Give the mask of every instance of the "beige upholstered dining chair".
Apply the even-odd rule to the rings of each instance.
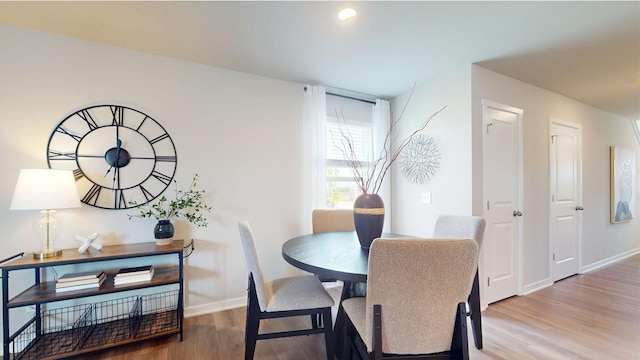
[[[312,225],[314,234],[327,232],[342,231],[355,231],[354,218],[353,209],[314,209],[312,212]]]
[[[314,209],[312,212],[312,230],[314,234],[329,232],[346,232],[355,231],[354,218],[353,209]],[[324,283],[329,293],[339,305],[343,284],[341,281],[327,277],[319,277],[320,281]],[[321,322],[320,318],[312,321]],[[335,310],[334,315],[338,312]]]
[[[347,330],[343,339],[345,343],[342,356],[345,360],[351,358],[354,349],[363,359],[389,359],[403,355],[412,355],[411,359],[427,358],[437,353],[445,358],[458,359],[468,358],[465,302],[470,291],[476,267],[478,248],[477,241],[470,239],[462,240],[409,238],[391,239],[379,238],[372,243],[368,260],[369,268],[366,297],[357,297],[344,300],[341,305],[346,315]]]
[[[444,214],[438,217],[434,226],[433,237],[437,238],[458,239],[474,239],[478,244],[479,249],[482,244],[486,223],[483,217],[473,216]],[[476,265],[476,271],[472,288],[468,300],[469,310],[466,315],[470,316],[475,345],[477,349],[483,349],[482,332],[482,327],[480,303],[479,275]]]
[[[332,326],[324,326],[312,323],[312,329],[293,330],[271,333],[259,333],[259,327],[261,319],[310,315],[312,319],[320,317],[322,323],[331,325],[331,308],[335,303],[315,275],[306,275],[276,279],[272,281],[265,281],[262,273],[252,230],[247,221],[241,221],[238,226],[249,272],[248,277],[248,299],[245,338],[245,360],[251,360],[254,356],[257,340],[324,333],[327,356],[328,360],[334,359],[334,343]]]
[[[329,232],[356,231],[355,230],[353,209],[314,209],[312,212],[312,225],[314,234]],[[323,282],[335,282],[338,280],[322,277],[319,279]]]

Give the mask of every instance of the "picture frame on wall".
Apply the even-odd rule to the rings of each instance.
[[[610,146],[610,167],[611,165],[610,180],[611,216],[610,220],[612,224],[629,221],[635,218],[636,207],[635,204],[635,179],[636,173],[635,154],[634,150],[616,146]]]

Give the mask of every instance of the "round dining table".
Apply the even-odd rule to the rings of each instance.
[[[330,278],[347,282],[366,282],[368,269],[368,250],[361,248],[356,232],[329,232],[303,235],[291,239],[285,242],[282,247],[282,255],[285,260],[292,265],[303,270],[316,274],[323,278]],[[381,237],[391,238],[411,237],[404,235],[388,233],[383,233]]]
[[[366,285],[368,269],[368,258],[369,250],[361,248],[356,232],[329,232],[304,235],[292,238],[284,243],[282,247],[282,256],[290,264],[300,269],[316,274],[323,279],[331,279],[340,280],[344,282],[341,300],[356,296],[364,296],[366,292]],[[390,233],[382,233],[381,238],[406,238],[412,236]]]

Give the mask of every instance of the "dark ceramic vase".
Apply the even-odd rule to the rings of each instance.
[[[373,240],[380,237],[383,229],[385,212],[384,207],[384,203],[381,197],[377,194],[363,194],[356,198],[354,205],[354,221],[356,231],[361,247],[368,250]]]
[[[156,245],[167,245],[171,243],[174,235],[174,227],[170,220],[159,220],[159,222],[155,225],[154,230],[154,236],[156,240]]]

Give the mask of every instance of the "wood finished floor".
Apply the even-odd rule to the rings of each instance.
[[[640,255],[636,255],[609,266],[587,274],[574,276],[559,282],[550,287],[523,297],[513,297],[491,305],[482,315],[484,334],[484,350],[476,350],[469,334],[470,359],[597,359],[640,360]],[[134,360],[215,359],[226,360],[243,359],[245,308],[226,311],[185,319],[184,342],[179,342],[177,335],[83,357],[80,359],[103,360]],[[321,334],[312,336],[258,341],[255,359],[294,360],[325,360],[323,340]],[[308,324],[308,317],[291,321],[269,320],[266,330],[286,329],[291,324]]]

